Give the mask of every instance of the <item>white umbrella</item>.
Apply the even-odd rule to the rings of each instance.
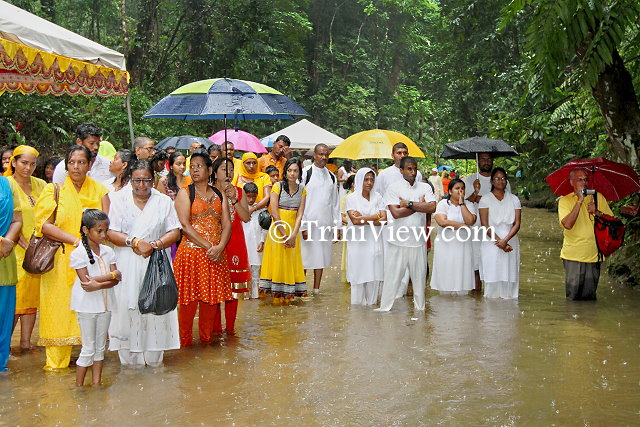
[[[314,148],[318,143],[323,143],[332,148],[338,146],[344,139],[311,122],[305,118],[291,125],[261,139],[261,142],[267,147],[271,147],[276,138],[280,135],[286,135],[291,141],[291,149],[298,150],[309,150]]]

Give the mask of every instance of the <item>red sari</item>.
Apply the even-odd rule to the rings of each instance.
[[[227,258],[228,262],[234,299],[242,299],[245,293],[249,292],[249,288],[251,283],[251,274],[248,257],[244,232],[241,219],[237,213],[235,207],[229,201],[229,208],[232,225],[232,231],[230,240],[226,247]],[[237,192],[237,197],[238,203],[242,198],[242,191],[240,187],[235,187]]]
[[[251,274],[249,265],[244,233],[241,219],[238,215],[235,208],[227,197],[232,227],[231,237],[225,249],[229,268],[233,299],[225,301],[225,314],[226,324],[225,328],[228,334],[233,334],[237,312],[238,299],[243,298],[245,293],[250,292]],[[214,323],[214,333],[222,332],[221,318],[221,314],[218,310]],[[242,189],[235,186],[238,203],[242,198]]]

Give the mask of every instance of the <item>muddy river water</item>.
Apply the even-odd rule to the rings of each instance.
[[[523,215],[520,299],[516,301],[487,300],[471,296],[443,296],[428,290],[425,313],[414,312],[410,297],[397,301],[390,313],[375,313],[369,308],[350,305],[349,287],[340,283],[339,267],[332,270],[324,277],[321,295],[289,307],[274,307],[257,300],[240,302],[236,337],[223,338],[210,345],[165,353],[165,364],[162,368],[122,369],[114,352],[106,355],[103,387],[74,388],[74,369],[55,374],[43,372],[44,350],[13,356],[9,362],[10,374],[0,376],[0,424],[5,425],[159,425],[437,425],[639,425],[640,417],[640,293],[602,276],[596,302],[571,302],[565,301],[562,264],[558,257],[562,238],[555,213],[525,208]]]

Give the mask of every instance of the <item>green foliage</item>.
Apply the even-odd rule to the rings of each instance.
[[[532,53],[531,64],[536,75],[533,89],[551,91],[561,82],[574,86],[585,84],[589,87],[594,87],[605,67],[612,63],[612,55],[628,38],[627,32],[637,33],[640,16],[640,3],[636,0],[610,0],[606,1],[572,0],[555,1],[551,0],[516,0],[502,10],[505,15],[502,21],[503,26],[515,19],[519,13],[531,14],[531,24],[527,30],[526,47]]]

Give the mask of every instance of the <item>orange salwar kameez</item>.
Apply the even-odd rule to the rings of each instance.
[[[191,346],[193,338],[193,322],[196,311],[199,305],[199,336],[202,343],[211,342],[214,328],[214,319],[220,312],[220,303],[233,299],[232,290],[226,252],[222,252],[217,261],[212,261],[207,258],[206,250],[191,242],[185,235],[178,249],[174,263],[174,271],[179,293],[179,311],[178,315],[180,331],[180,341],[181,347]],[[195,199],[191,207],[191,224],[197,232],[213,245],[219,244],[222,232],[222,205],[221,200],[216,194],[210,200],[206,200],[196,195]]]

